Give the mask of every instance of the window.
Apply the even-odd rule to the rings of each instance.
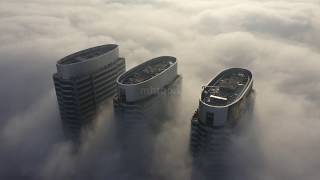
[[[208,126],[213,127],[214,123],[214,113],[208,112],[207,113],[207,119],[206,117],[207,122],[206,120]]]
[[[126,94],[124,89],[120,88],[119,93],[119,98],[121,102],[126,102]]]

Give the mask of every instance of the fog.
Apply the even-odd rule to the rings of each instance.
[[[187,152],[190,128],[190,119],[198,104],[201,87],[222,70],[231,67],[241,67],[250,69],[253,73],[255,94],[254,109],[250,117],[250,124],[243,133],[234,139],[236,147],[241,156],[240,171],[246,172],[243,179],[257,179],[262,180],[283,179],[319,179],[320,158],[317,154],[320,150],[319,140],[320,136],[320,113],[318,109],[320,102],[320,61],[320,2],[316,0],[281,0],[277,1],[265,0],[211,1],[201,0],[197,1],[185,0],[170,1],[166,0],[111,0],[63,0],[56,1],[50,0],[1,0],[0,5],[0,74],[1,83],[0,94],[2,102],[0,106],[0,179],[137,179],[128,170],[135,162],[125,162],[117,144],[115,133],[115,123],[111,101],[101,108],[94,130],[87,135],[79,153],[75,155],[70,152],[71,146],[64,141],[52,79],[56,61],[73,52],[96,45],[115,43],[119,45],[121,56],[125,57],[128,69],[153,57],[161,55],[177,56],[179,72],[182,76],[182,83],[173,118],[165,123],[152,144],[157,149],[153,155],[153,165],[147,171],[152,172],[149,179],[190,179],[190,160]]]

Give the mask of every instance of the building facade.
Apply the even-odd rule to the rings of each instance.
[[[99,105],[105,101],[109,97],[113,96],[116,92],[116,78],[125,71],[125,59],[120,57],[119,56],[119,50],[117,45],[113,44],[108,44],[87,49],[68,56],[62,59],[57,62],[57,72],[53,76],[54,83],[59,107],[60,115],[62,122],[64,132],[67,138],[75,141],[80,140],[81,134],[81,130],[92,122],[96,115]]]

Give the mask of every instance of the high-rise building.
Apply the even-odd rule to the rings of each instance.
[[[76,141],[80,140],[82,128],[91,123],[95,117],[99,105],[105,101],[109,97],[113,96],[116,92],[116,78],[125,71],[125,59],[120,57],[119,56],[119,50],[117,45],[113,44],[108,44],[87,49],[70,55],[58,61],[56,65],[57,67],[57,72],[53,76],[58,103],[64,131],[67,138]]]
[[[143,177],[143,176],[148,176],[147,168],[149,170],[152,163],[152,156],[154,149],[154,139],[164,123],[164,122],[171,119],[168,114],[169,108],[173,109],[172,98],[176,97],[176,89],[179,85],[180,79],[177,73],[177,62],[176,58],[167,56],[162,56],[150,60],[135,67],[123,74],[117,79],[118,89],[117,95],[114,99],[114,104],[118,134],[117,138],[121,147],[122,155],[126,162],[129,162],[134,165],[130,167],[125,171],[129,173],[138,174]]]
[[[251,72],[245,69],[237,68],[231,68],[222,72],[212,80],[205,86],[203,88],[199,102],[199,106],[192,118],[191,123],[190,147],[193,158],[194,170],[199,171],[200,169],[200,176],[202,175],[212,177],[212,176],[222,178],[226,175],[225,171],[228,171],[229,165],[228,161],[230,157],[228,155],[230,144],[230,139],[233,131],[236,127],[241,116],[247,108],[250,102],[250,95],[252,91],[253,81]],[[198,175],[195,179],[199,179]]]

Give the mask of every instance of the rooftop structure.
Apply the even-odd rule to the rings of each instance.
[[[117,45],[113,44],[107,44],[109,45],[104,45],[91,48],[81,51],[78,52],[68,56],[62,59],[57,62],[59,64],[70,64],[83,62],[91,60],[94,58],[117,49],[118,47]]]
[[[93,73],[100,69],[102,67],[107,66],[115,60],[119,58],[119,52],[118,45],[112,44],[107,44],[109,45],[104,45],[95,47],[80,51],[76,53],[70,55],[62,59],[57,62],[57,69],[58,73],[62,78],[66,79],[75,78]]]
[[[243,69],[229,69],[229,70],[222,73],[212,80],[208,85],[203,87],[203,91],[201,95],[201,101],[211,106],[225,106],[232,103],[239,98],[246,89],[250,83],[250,81],[252,77],[251,73]]]
[[[154,77],[164,71],[176,62],[175,58],[163,57],[162,56],[161,61],[159,57],[158,61],[152,61],[143,65],[141,65],[134,69],[128,74],[119,80],[121,83],[126,84],[137,84],[148,80]]]
[[[135,67],[120,76],[117,81],[118,87],[118,93],[120,100],[129,103],[131,103],[142,100],[151,96],[157,93],[166,86],[172,82],[178,77],[177,72],[177,63],[176,58],[169,56],[162,56],[150,60]]]

